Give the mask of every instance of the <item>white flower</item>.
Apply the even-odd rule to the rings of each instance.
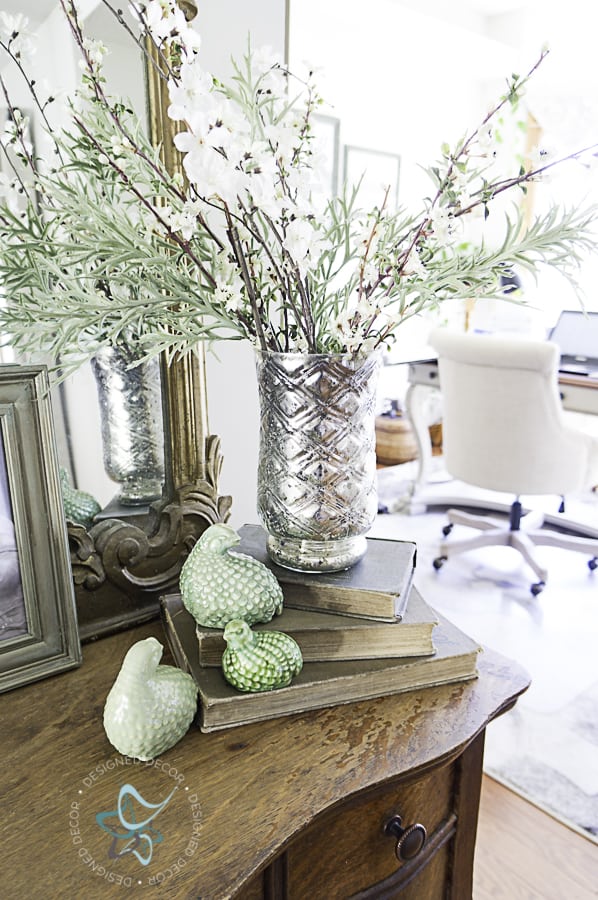
[[[362,282],[367,285],[375,283],[378,279],[379,275],[379,270],[378,266],[374,260],[368,259],[363,267]]]
[[[364,343],[364,338],[358,334],[347,336],[345,343],[345,349],[347,353],[353,354],[363,350]]]
[[[168,110],[168,116],[176,121],[183,120],[188,116],[196,114],[196,105],[200,104],[205,96],[213,94],[213,81],[209,73],[201,67],[198,57],[196,57],[181,66],[178,80],[170,79],[168,85],[171,104]]]
[[[12,14],[2,11],[0,14],[0,32],[3,39],[8,40],[15,35],[21,32],[28,30],[29,20],[27,17],[21,14]]]
[[[255,207],[259,207],[273,217],[278,218],[282,213],[280,202],[283,198],[278,168],[275,160],[262,143],[252,145],[248,143],[244,152],[240,145],[232,146],[227,149],[227,156],[233,152],[233,160],[238,160],[239,169],[244,173],[244,190]]]
[[[19,189],[18,182],[9,178],[5,173],[0,172],[0,196],[3,202],[13,214],[17,214],[22,207],[22,195]]]
[[[25,16],[19,13],[13,15],[6,12],[0,12],[0,35],[16,58],[22,61],[29,61],[37,49],[34,42],[33,36],[29,30],[29,19]]]
[[[555,160],[557,155],[554,148],[546,146],[538,146],[531,150],[526,161],[528,169],[533,170],[540,169],[548,165]],[[534,177],[534,180],[541,181],[545,183],[549,182],[552,176],[552,169]]]
[[[185,240],[190,240],[197,228],[197,204],[189,202],[184,205],[182,209],[174,211],[169,207],[162,209],[162,217],[172,232],[180,232],[182,236]]]
[[[416,248],[412,247],[403,265],[403,273],[407,276],[415,276],[423,278],[426,274],[426,270],[424,265]]]
[[[283,244],[297,266],[302,276],[307,273],[311,259],[317,258],[320,241],[317,231],[311,223],[303,219],[295,219],[287,226]]]
[[[183,152],[187,151],[183,162],[184,168],[190,182],[195,188],[199,196],[205,199],[219,199],[230,206],[235,204],[240,191],[243,187],[243,173],[232,167],[224,156],[211,147],[199,142],[190,133],[182,133],[175,138],[175,145]]]
[[[356,311],[361,320],[369,320],[376,316],[380,311],[376,297],[373,295],[368,296],[362,296],[357,305]]]
[[[452,231],[453,217],[447,209],[439,207],[435,207],[432,211],[430,217],[433,236],[440,246],[446,246],[451,242],[452,236]]]
[[[354,310],[343,308],[332,321],[332,332],[337,334],[344,340],[352,334],[352,327],[355,314]]]
[[[100,71],[104,58],[108,52],[107,48],[101,41],[84,38],[83,42],[83,46],[93,70],[97,73]]]
[[[356,242],[361,245],[363,250],[368,250],[368,255],[374,252],[381,236],[381,229],[374,216],[370,219],[361,219],[356,234]]]
[[[185,29],[186,22],[183,12],[173,0],[144,0],[143,4],[131,3],[130,8],[139,21],[142,16],[147,25],[147,29],[158,43]]]
[[[224,306],[230,312],[238,312],[244,307],[244,300],[242,292],[233,285],[223,284],[219,284],[215,289],[213,295],[213,300],[215,304]]]
[[[365,338],[361,341],[361,345],[355,348],[356,350],[358,349],[361,355],[369,355],[375,350],[378,345],[378,340],[377,336],[373,335]]]
[[[13,145],[14,149],[17,154],[30,156],[33,150],[32,144],[28,137],[29,131],[29,117],[23,116],[20,110],[15,108],[13,111],[14,118],[6,121],[3,133],[0,136],[0,143],[4,146]]]
[[[250,61],[251,69],[251,78],[264,93],[269,91],[273,100],[286,97],[288,86],[288,75],[280,55],[269,46],[264,46],[252,52]]]
[[[470,176],[465,172],[456,170],[453,177],[451,186],[452,190],[456,193],[458,202],[461,208],[464,209],[468,207],[474,202],[474,198],[472,194]]]
[[[482,156],[491,157],[495,157],[497,150],[497,145],[496,136],[493,127],[488,123],[484,128],[479,130],[477,137],[477,144]]]
[[[274,155],[284,167],[290,165],[299,148],[298,133],[299,127],[298,123],[285,121],[281,123],[267,123],[264,127],[264,135],[265,139],[273,149]]]
[[[115,157],[119,157],[130,151],[130,145],[121,134],[113,134],[110,139],[110,143]]]

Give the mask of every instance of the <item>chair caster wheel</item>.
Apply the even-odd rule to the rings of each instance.
[[[588,561],[588,566],[591,571],[594,571],[597,567],[598,569],[598,557],[595,557]]]
[[[443,565],[445,561],[446,563],[447,558],[446,556],[442,556],[435,558],[433,561],[433,566],[435,570],[439,570]]]
[[[442,530],[442,532],[444,536],[448,536],[451,532],[452,531],[454,526],[452,522],[449,524],[445,525]]]
[[[542,592],[545,586],[545,581],[540,581],[531,585],[531,591],[532,595],[536,596]]]

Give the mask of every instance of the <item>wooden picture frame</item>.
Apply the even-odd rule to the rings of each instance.
[[[80,665],[81,652],[68,547],[67,528],[62,502],[47,370],[45,366],[23,366],[9,364],[0,366],[0,691],[6,691]]]
[[[398,154],[367,148],[350,145],[344,145],[344,177],[346,185],[356,184],[361,180],[358,205],[368,210],[381,206],[384,199],[385,188],[389,188],[386,209],[393,213],[398,207],[400,167],[401,158]]]

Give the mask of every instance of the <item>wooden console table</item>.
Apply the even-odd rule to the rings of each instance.
[[[160,625],[154,622],[85,646],[82,668],[0,696],[2,756],[0,837],[3,850],[2,898],[43,897],[65,900],[146,895],[199,900],[277,898],[400,898],[404,900],[464,900],[471,897],[473,859],[481,782],[484,729],[493,718],[511,706],[529,684],[523,669],[489,650],[480,655],[478,680],[332,708],[206,735],[195,728],[154,764],[133,763],[115,752],[106,739],[102,725],[103,703],[127,649],[134,641],[154,633],[165,645]],[[412,858],[400,863],[395,854],[396,836],[385,834],[385,826],[398,814],[404,828],[420,822],[428,830],[425,844]],[[406,857],[418,850],[418,828],[402,847]],[[143,803],[166,804],[157,812]]]

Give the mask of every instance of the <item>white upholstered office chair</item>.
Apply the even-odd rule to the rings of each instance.
[[[510,545],[520,552],[537,577],[531,588],[533,594],[538,594],[546,583],[547,571],[534,558],[534,545],[541,544],[577,550],[591,555],[588,564],[592,570],[598,565],[598,539],[584,538],[542,529],[542,516],[532,513],[523,516],[519,495],[564,495],[598,485],[598,439],[566,426],[558,390],[559,348],[552,342],[459,333],[440,328],[431,333],[430,344],[438,353],[440,386],[443,400],[443,450],[446,469],[456,479],[486,489],[515,495],[508,522],[451,509],[448,513],[449,524],[443,530],[446,539],[454,524],[466,524],[482,531],[470,538],[443,541],[434,565],[438,570],[450,556],[483,546]]]

